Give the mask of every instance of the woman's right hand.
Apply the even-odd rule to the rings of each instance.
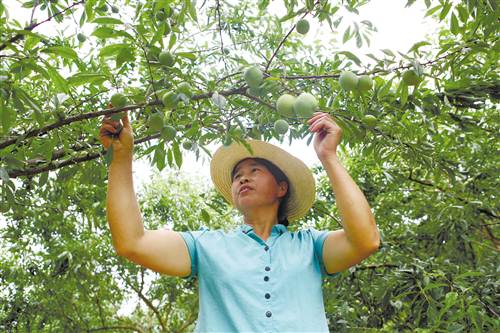
[[[107,151],[112,143],[113,146],[113,155],[116,157],[127,157],[132,158],[134,141],[132,128],[131,127],[128,116],[128,111],[123,111],[124,116],[121,119],[122,123],[119,121],[115,121],[111,120],[109,115],[106,115],[102,121],[102,124],[99,133],[99,140]]]

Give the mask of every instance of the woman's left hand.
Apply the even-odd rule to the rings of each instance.
[[[315,112],[314,115],[306,122],[310,125],[309,130],[316,133],[314,137],[314,148],[318,157],[321,161],[327,158],[336,156],[337,147],[341,140],[342,130],[336,123],[328,113],[320,112]]]

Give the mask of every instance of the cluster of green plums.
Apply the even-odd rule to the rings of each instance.
[[[179,83],[175,90],[165,91],[167,90],[161,90],[156,92],[158,96],[159,96],[164,107],[168,109],[175,109],[181,99],[181,94],[190,99],[193,95],[193,89],[190,84],[186,82]],[[147,123],[148,128],[153,132],[161,132],[161,137],[167,141],[172,141],[175,137],[177,133],[176,129],[172,126],[165,123],[164,112],[156,111],[149,116]],[[127,98],[121,93],[116,93],[111,98],[111,103],[113,107],[120,108],[125,107],[128,102]],[[184,149],[191,149],[193,145],[183,144]],[[118,115],[117,119],[121,119],[121,115]]]

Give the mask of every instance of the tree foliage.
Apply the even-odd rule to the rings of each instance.
[[[349,172],[366,195],[383,236],[381,251],[324,284],[325,304],[332,331],[345,331],[366,328],[383,331],[441,332],[498,331],[498,236],[498,91],[498,8],[495,1],[424,1],[428,15],[440,23],[440,30],[412,46],[406,53],[386,49],[360,57],[342,46],[353,39],[358,47],[368,43],[375,26],[361,17],[345,23],[346,13],[359,14],[359,8],[370,1],[283,1],[288,13],[280,18],[267,13],[269,1],[124,1],[22,1],[33,13],[29,22],[21,21],[0,2],[0,146],[1,212],[7,221],[1,232],[0,277],[0,328],[10,331],[184,331],[192,329],[197,312],[196,282],[154,274],[115,256],[105,216],[107,166],[112,158],[112,149],[105,152],[96,137],[102,116],[128,111],[135,134],[135,158],[146,157],[157,170],[180,167],[187,151],[210,156],[208,145],[240,141],[249,136],[292,141],[309,137],[305,119],[277,114],[274,104],[281,94],[311,93],[317,98],[320,110],[330,113],[343,130],[340,153]],[[168,223],[176,230],[193,230],[204,224],[216,229],[234,225],[237,218],[219,195],[173,177],[152,183],[139,198],[145,223],[150,230]],[[310,224],[322,229],[341,229],[334,196],[325,174],[318,168],[318,198],[311,212],[291,229]],[[336,45],[314,46],[295,30],[295,23],[302,18],[320,24],[322,29],[336,37]],[[343,91],[338,84],[339,74],[346,70],[373,78],[374,88],[363,94]],[[249,90],[242,75],[248,66],[257,66],[264,72],[264,82],[256,89]],[[150,126],[149,118],[157,113],[178,132],[173,140]],[[119,308],[131,294],[142,304],[130,314],[120,315]],[[114,93],[123,93],[129,102],[123,107],[107,108]],[[274,122],[285,118],[290,125],[287,135],[275,132]],[[401,79],[406,71],[413,70],[419,84],[409,86]],[[160,64],[159,53],[163,51],[173,54],[173,66]],[[36,31],[51,22],[59,31],[49,36]],[[176,102],[167,108],[162,97],[171,91]],[[368,125],[363,120],[368,115],[376,117],[376,123]]]

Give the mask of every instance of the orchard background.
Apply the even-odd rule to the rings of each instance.
[[[424,2],[427,16],[440,23],[432,38],[423,38],[405,53],[388,49],[362,55],[343,50],[343,45],[353,39],[358,47],[369,44],[374,25],[356,14],[370,1],[283,1],[287,14],[279,18],[266,12],[270,1],[89,1],[37,0],[19,2],[33,13],[27,23],[6,10],[5,1],[0,1],[0,171],[1,191],[0,212],[6,220],[0,230],[0,330],[18,332],[115,332],[187,332],[193,330],[198,310],[197,281],[165,276],[141,268],[115,255],[105,214],[107,168],[112,157],[112,150],[104,151],[97,137],[103,115],[128,111],[135,135],[134,157],[146,157],[157,170],[173,170],[166,176],[153,178],[138,197],[145,225],[149,230],[169,224],[175,231],[196,230],[203,224],[211,228],[228,228],[238,223],[238,217],[211,186],[178,176],[187,152],[210,157],[208,146],[255,137],[289,143],[309,137],[304,117],[284,116],[276,110],[276,100],[283,94],[311,93],[318,100],[318,110],[330,113],[343,130],[340,154],[346,168],[365,194],[374,213],[383,238],[381,249],[367,260],[324,282],[325,307],[332,332],[492,332],[500,330],[498,298],[499,148],[498,7],[495,1],[408,0],[406,6]],[[309,214],[289,229],[307,226],[332,230],[341,228],[335,198],[322,168],[316,167],[317,199]],[[306,43],[294,25],[302,18],[319,25],[323,34],[332,34],[331,43]],[[345,70],[372,78],[374,84],[367,92],[347,91],[339,86],[339,76]],[[263,72],[263,82],[255,88],[248,87],[243,74],[249,66],[256,66]],[[49,22],[59,28],[71,24],[69,38],[67,31],[48,37],[36,31]],[[110,97],[118,92],[126,97],[125,107],[109,108]],[[136,307],[124,315],[119,309],[131,297],[138,299]],[[290,124],[286,135],[276,131],[274,124],[279,118]],[[406,85],[402,75],[410,69],[416,77],[417,85]],[[170,52],[172,59],[160,57],[161,52]]]

